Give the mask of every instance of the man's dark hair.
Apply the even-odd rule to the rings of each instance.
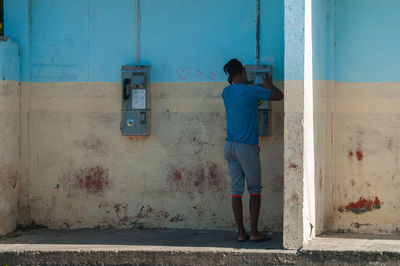
[[[243,66],[241,62],[239,60],[235,59],[231,59],[228,63],[227,62],[223,68],[225,74],[229,75],[228,77],[228,81],[231,85],[234,77],[235,76],[243,73]]]

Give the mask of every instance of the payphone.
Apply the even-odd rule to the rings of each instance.
[[[269,73],[272,77],[272,65],[246,65],[245,67],[248,80],[251,85],[262,86],[264,82],[265,73]],[[270,132],[271,124],[270,120],[271,114],[271,110],[269,106],[269,101],[264,101],[258,108],[258,116],[259,136],[270,136]]]
[[[150,66],[138,65],[124,65],[121,70],[121,93],[122,97],[121,106],[121,125],[120,127],[122,135],[144,135],[142,136],[150,135],[151,116],[150,97],[150,91],[147,82],[149,78],[149,70]]]

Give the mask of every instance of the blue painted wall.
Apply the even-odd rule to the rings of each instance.
[[[400,21],[399,17],[400,9],[400,0],[336,0],[336,62],[335,71],[337,80],[345,82],[356,81],[364,82],[381,81],[400,81],[400,51],[399,47],[400,39]]]
[[[0,80],[19,81],[20,79],[20,60],[18,48],[18,45],[9,40],[5,42],[0,40]]]
[[[260,30],[262,34],[260,36],[260,62],[263,63],[272,64],[274,67],[274,79],[281,81],[284,79],[284,8],[284,0],[261,0],[261,21]]]
[[[313,43],[312,41],[313,49],[313,80],[334,80],[334,34],[335,12],[334,0],[314,0],[312,3],[312,35]]]
[[[313,0],[313,45],[314,79],[319,80],[334,80],[342,82],[393,82],[400,81],[400,51],[398,47],[400,42],[400,19],[398,18],[400,10],[400,1],[396,0]]]
[[[284,0],[285,5],[284,8],[284,20],[285,38],[284,42],[285,58],[284,57],[285,63],[284,64],[285,68],[284,79],[287,80],[304,80],[304,47],[305,13],[305,5],[304,0]]]
[[[5,36],[9,37],[18,44],[20,53],[21,61],[21,69],[20,67],[21,80],[29,80],[29,49],[30,45],[29,40],[29,0],[4,0],[4,14]]]
[[[136,0],[121,0],[117,2],[109,0],[5,0],[5,34],[16,40],[24,52],[22,58],[22,80],[40,82],[63,81],[104,81],[115,82],[120,80],[120,65],[135,63],[136,40]],[[228,0],[215,1],[211,0],[198,1],[192,0],[141,0],[140,58],[142,64],[152,64],[152,81],[161,82],[183,81],[187,82],[216,81],[227,80],[222,68],[225,62],[234,57],[248,64],[254,64],[255,48],[255,25],[256,1]],[[284,37],[283,26],[284,6],[282,0],[262,1],[261,26],[261,63],[271,64],[275,65],[274,80],[283,80],[283,69]],[[20,10],[24,10],[23,16],[19,15]]]

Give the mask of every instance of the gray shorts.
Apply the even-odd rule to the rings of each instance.
[[[224,156],[228,163],[228,166],[231,178],[231,191],[233,196],[241,197],[244,191],[244,184],[246,179],[247,184],[247,188],[250,195],[260,195],[262,187],[261,184],[261,172],[260,161],[257,144],[248,144],[230,141],[226,141],[224,148]]]

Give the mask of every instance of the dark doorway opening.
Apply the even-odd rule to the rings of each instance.
[[[3,0],[0,0],[0,36],[3,36],[4,34],[4,21]]]

